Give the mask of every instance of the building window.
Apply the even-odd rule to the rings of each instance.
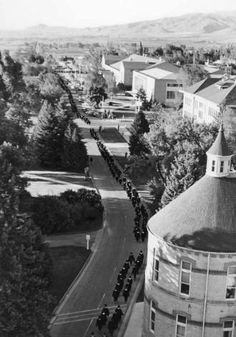
[[[151,301],[150,308],[150,331],[154,333],[155,332],[155,328],[156,312],[156,308],[154,303],[152,302],[154,301]]]
[[[214,172],[215,170],[215,160],[212,161],[212,166],[211,171]]]
[[[185,295],[189,295],[190,293],[190,284],[191,274],[192,264],[189,262],[185,261],[181,261],[181,276],[180,274],[181,279],[180,286],[180,293]]]
[[[224,321],[223,326],[223,337],[233,337],[234,329],[234,321],[230,320],[226,321]]]
[[[156,252],[154,248],[153,257],[153,281],[154,281],[158,282],[159,278],[159,260],[157,256],[156,257]]]
[[[174,83],[167,83],[167,87],[182,87],[182,84]]]
[[[226,288],[226,299],[235,299],[236,295],[236,266],[232,266],[228,267],[227,275]]]
[[[220,164],[220,172],[221,174],[224,170],[224,161],[221,161]]]
[[[186,335],[187,319],[186,317],[181,315],[177,315],[176,320],[176,333],[175,337],[185,337]]]
[[[173,91],[167,91],[167,99],[175,99],[175,92]]]

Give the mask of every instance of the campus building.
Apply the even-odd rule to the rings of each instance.
[[[183,116],[189,117],[193,119],[199,123],[210,123],[215,122],[218,117],[220,113],[221,106],[228,107],[234,109],[236,108],[236,78],[227,74],[220,79],[217,77],[210,77],[203,80],[193,85],[180,91],[183,93]]]
[[[178,90],[183,87],[179,80],[179,70],[180,68],[166,61],[162,60],[144,70],[139,70],[133,71],[133,76],[132,91],[137,92],[141,88],[145,90],[148,99],[150,100],[151,98],[167,106],[174,106],[182,101],[182,95]]]
[[[207,153],[207,162],[206,175],[153,216],[148,223],[148,241],[147,264],[145,274],[144,324],[143,337],[232,337],[236,335],[235,327],[236,317],[236,172],[232,170],[231,162],[232,154],[227,145],[222,126],[215,141]]]
[[[104,55],[102,59],[102,67],[106,70],[108,70],[112,72],[114,76],[116,84],[121,83],[123,83],[127,88],[131,88],[133,79],[133,71],[136,70],[141,70],[145,69],[150,66],[155,64],[159,61],[156,59],[145,56],[133,54],[125,58],[123,58],[118,61],[114,62],[115,59],[119,59],[119,57],[118,56],[114,56],[110,57]]]

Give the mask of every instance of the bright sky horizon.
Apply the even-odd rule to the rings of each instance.
[[[236,0],[170,0],[166,1],[154,0],[74,0],[0,0],[0,30],[10,30],[21,29],[40,24],[45,24],[51,26],[63,26],[79,28],[118,24],[147,20],[151,20],[166,17],[177,16],[190,13],[207,13],[223,11],[231,12],[236,10]]]

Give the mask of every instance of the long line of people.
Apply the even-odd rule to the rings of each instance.
[[[125,262],[117,277],[117,281],[114,289],[112,293],[112,295],[114,302],[117,302],[122,290],[122,294],[124,298],[125,303],[126,303],[130,294],[133,282],[136,278],[137,273],[139,272],[140,268],[143,263],[144,257],[142,250],[141,250],[135,260],[133,253],[131,252],[128,258]],[[133,266],[132,270],[129,275],[127,279],[127,276],[128,272],[131,266]]]
[[[63,90],[65,90],[68,96],[69,101],[71,105],[72,112],[74,113],[76,117],[82,119],[86,124],[90,125],[91,123],[88,117],[83,113],[81,111],[79,112],[70,89],[61,76],[59,76],[56,72],[55,74],[57,75],[59,83],[61,86]]]
[[[113,176],[123,187],[134,208],[135,213],[134,222],[134,226],[133,230],[134,236],[137,242],[144,242],[147,236],[147,229],[146,227],[148,219],[148,213],[145,207],[141,202],[141,199],[139,194],[135,187],[134,188],[130,180],[123,176],[122,172],[115,163],[113,157],[109,152],[106,147],[99,138],[97,133],[94,129],[90,129],[91,136],[97,141],[97,144],[101,154],[108,165],[111,172]]]

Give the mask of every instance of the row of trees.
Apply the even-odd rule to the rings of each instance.
[[[1,212],[0,217],[0,335],[4,337],[30,337],[34,336],[41,337],[49,336],[48,329],[50,315],[52,308],[53,300],[48,291],[50,280],[51,261],[46,247],[43,243],[41,233],[38,227],[35,226],[30,218],[19,213],[19,194],[25,189],[25,182],[20,176],[24,161],[19,152],[19,149],[15,146],[5,142],[0,147],[0,208]]]
[[[73,170],[81,170],[87,164],[86,150],[80,136],[78,128],[74,123],[70,108],[67,104],[57,76],[52,73],[50,65],[40,57],[32,58],[25,66],[13,59],[7,51],[0,55],[0,335],[4,337],[27,336],[44,337],[49,336],[48,327],[54,300],[48,292],[50,282],[52,265],[47,248],[43,243],[41,232],[39,227],[35,225],[30,216],[21,212],[19,203],[27,183],[20,176],[22,170],[32,168],[32,164],[49,168],[61,167]],[[39,116],[40,121],[32,137],[32,115]]]
[[[68,108],[62,97],[62,99],[55,104],[47,100],[45,100],[40,111],[34,137],[36,154],[39,163],[42,168],[53,169],[59,169],[82,172],[87,164],[88,160],[86,148],[82,140],[78,126],[74,122],[70,107]]]
[[[19,197],[26,187],[26,181],[20,177],[21,171],[31,162],[29,129],[32,125],[30,115],[34,105],[34,87],[28,87],[24,77],[22,64],[12,58],[8,52],[4,52],[0,57],[0,179],[0,296],[0,335],[4,337],[22,336],[48,336],[48,325],[53,302],[53,298],[49,294],[48,289],[50,282],[51,261],[47,249],[43,242],[40,230],[35,226],[30,217],[19,213]]]

